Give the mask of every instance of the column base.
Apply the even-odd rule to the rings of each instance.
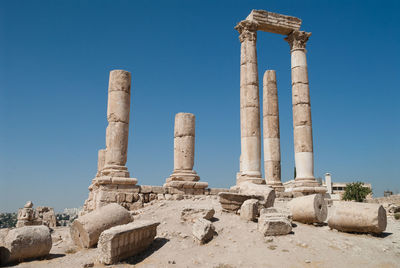
[[[197,171],[191,170],[174,170],[170,177],[166,179],[166,183],[168,183],[174,181],[192,181],[190,182],[199,181],[200,179],[200,178],[196,172]]]
[[[99,172],[98,173],[96,177],[109,176],[116,177],[120,177],[129,178],[130,176],[128,169],[124,166],[114,165],[107,165]]]
[[[133,210],[139,208],[142,204],[139,197],[140,186],[136,185],[138,181],[136,178],[119,177],[103,176],[93,178],[92,183],[89,187],[89,196],[84,205],[84,212],[86,213],[94,210],[111,203],[117,203],[121,205],[129,210]]]
[[[279,192],[283,192],[285,191],[285,187],[283,186],[282,182],[268,182],[267,180],[266,185],[272,188],[276,191]]]
[[[258,176],[252,176],[238,172],[236,178],[236,185],[238,185],[243,182],[248,181],[257,184],[266,184],[265,180],[262,178]]]
[[[294,186],[292,190],[293,194],[298,196],[305,195],[318,194],[316,193],[324,194],[326,193],[327,189],[326,187],[320,185],[315,179],[316,178],[296,178],[294,184]]]
[[[184,190],[183,189],[204,189],[208,187],[208,183],[206,182],[199,182],[200,178],[197,173],[193,170],[174,170],[170,177],[166,179],[166,183],[162,186],[165,187],[169,187],[177,189],[181,189],[183,192]]]

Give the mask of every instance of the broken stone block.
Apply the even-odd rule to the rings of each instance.
[[[291,223],[292,219],[292,215],[290,212],[275,208],[276,207],[272,207],[270,208],[264,208],[260,210],[260,216],[264,214],[268,214],[269,217],[283,217],[287,218]]]
[[[245,201],[244,201],[240,209],[240,217],[245,220],[250,221],[255,221],[258,215],[259,200],[255,199],[249,199]]]
[[[328,224],[330,228],[345,232],[375,233],[379,233],[383,232],[386,228],[387,224],[387,218],[386,211],[382,205],[369,203],[347,202],[341,201],[343,202],[334,202],[334,205],[332,207],[332,214],[328,220]]]
[[[292,229],[291,221],[287,219],[286,215],[277,213],[265,213],[267,214],[262,214],[258,219],[258,229],[264,236],[268,236],[285,235],[290,233]]]
[[[317,223],[321,223],[325,221],[327,217],[327,205],[322,195],[320,194],[312,194],[314,195],[309,195],[295,198],[288,203],[288,205],[294,221],[296,221],[308,224]]]
[[[102,232],[99,238],[98,249],[99,262],[107,265],[116,263],[122,260],[135,255],[146,249],[153,242],[155,237],[157,234],[157,227],[160,223],[159,222],[143,221],[139,221],[123,225],[116,226]]]
[[[202,244],[209,242],[213,237],[215,233],[215,228],[213,224],[208,220],[201,218],[197,218],[199,219],[196,219],[193,225],[192,230],[193,236]]]
[[[396,213],[400,212],[400,206],[399,206],[392,204],[391,204],[388,209],[388,212],[391,213]]]
[[[48,255],[51,249],[52,245],[52,241],[50,231],[48,227],[42,225],[38,226],[27,226],[13,229],[2,232],[2,241],[0,247],[0,264],[4,264],[19,261],[26,259],[37,258],[42,257]]]
[[[82,216],[75,220],[70,227],[70,231],[71,237],[77,247],[86,248],[94,247],[97,243],[100,235],[103,231],[115,226],[119,225],[126,224],[132,221],[129,211],[123,207],[115,203],[112,203],[107,205]]]
[[[215,210],[211,207],[195,208],[192,207],[188,208],[184,208],[181,212],[181,219],[184,221],[188,221],[193,222],[198,218],[203,218],[207,220],[211,220],[213,217],[215,213]]]
[[[217,195],[219,196],[219,201],[223,209],[227,211],[236,213],[240,208],[242,206],[243,202],[249,199],[256,199],[262,201],[260,202],[264,201],[264,197],[259,195],[251,195],[241,194],[226,192],[221,192]]]
[[[240,183],[239,186],[235,186],[239,189],[239,194],[253,195],[262,196],[263,198],[264,204],[263,202],[264,207],[271,207],[274,205],[275,197],[276,197],[274,189],[264,184],[256,184],[249,181],[247,181]]]

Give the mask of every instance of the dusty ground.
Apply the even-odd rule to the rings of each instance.
[[[330,230],[328,226],[316,226],[297,223],[293,229],[293,233],[285,236],[264,238],[257,230],[257,223],[242,221],[238,215],[222,212],[216,197],[204,197],[196,200],[166,201],[159,201],[142,209],[140,214],[134,217],[138,219],[152,219],[161,222],[158,228],[158,236],[150,248],[143,253],[124,262],[108,267],[218,267],[222,268],[237,267],[382,267],[400,267],[400,222],[389,217],[386,232],[380,237],[370,235],[341,233],[334,230]],[[96,263],[96,249],[77,251],[70,240],[67,227],[56,229],[53,235],[54,241],[50,256],[44,260],[21,263],[15,267],[83,267],[86,263],[88,266],[105,267]],[[191,237],[191,224],[181,221],[180,214],[182,207],[203,206],[213,206],[216,211],[214,223],[218,235],[206,245],[200,245]],[[284,206],[284,203],[277,202],[276,206]]]

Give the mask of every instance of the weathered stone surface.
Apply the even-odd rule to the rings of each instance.
[[[17,228],[9,230],[3,233],[2,243],[0,246],[0,264],[9,263],[26,259],[42,257],[48,255],[51,249],[52,245],[52,241],[50,231],[48,227],[44,226],[24,226],[26,227]]]
[[[146,249],[153,241],[157,233],[157,226],[161,223],[157,222],[143,221],[139,221],[123,225],[116,226],[102,232],[99,238],[98,247],[99,262],[107,265],[116,263],[122,260],[135,255]]]
[[[276,79],[276,72],[273,70],[267,70],[264,75],[263,84],[263,125],[264,147],[264,158],[265,180],[267,185],[278,191],[285,191],[281,180],[281,166],[280,143],[279,116],[278,97]]]
[[[112,203],[107,205],[89,213],[80,217],[73,222],[70,228],[71,237],[77,246],[83,248],[89,248],[95,246],[97,243],[100,235],[103,231],[115,226],[119,225],[126,224],[132,221],[130,214],[126,209],[116,203]]]
[[[255,21],[258,25],[257,30],[274,33],[286,35],[295,30],[299,30],[302,22],[301,19],[295,17],[284,15],[263,10],[252,10],[246,19],[247,20]]]
[[[387,224],[387,218],[386,211],[382,205],[376,204],[365,203],[349,202],[339,201],[341,202],[334,202],[332,209],[332,214],[328,220],[328,224],[330,228],[340,230],[338,231],[350,232],[373,233],[379,233],[383,232],[386,228]]]
[[[202,244],[209,242],[213,237],[215,233],[215,228],[213,224],[210,221],[203,218],[198,218],[194,223],[192,229],[193,236]]]
[[[198,218],[203,218],[207,220],[211,220],[213,217],[215,213],[215,210],[211,207],[190,207],[188,208],[184,208],[181,212],[181,219],[185,221],[189,221],[193,222]]]
[[[261,214],[258,220],[258,229],[264,236],[268,236],[285,235],[290,233],[292,229],[291,221],[287,219],[287,217],[281,214],[277,213],[272,214],[266,213],[263,214]]]
[[[245,181],[236,186],[239,190],[240,195],[241,194],[251,195],[262,196],[263,198],[262,202],[264,206],[265,207],[271,207],[274,205],[275,197],[276,197],[274,189],[266,185],[262,184],[256,184],[249,181]]]
[[[32,201],[27,201],[27,202],[24,206],[24,208],[32,208],[33,206],[33,205]]]
[[[325,221],[327,217],[327,205],[322,195],[320,194],[315,194],[311,195],[305,196],[295,198],[287,204],[293,216],[293,220],[296,221],[309,224],[314,223],[320,223]]]
[[[391,204],[388,209],[388,212],[391,213],[396,213],[400,212],[400,206],[399,206],[392,204]]]
[[[245,201],[244,201],[240,209],[240,217],[244,220],[251,221],[255,221],[257,217],[258,214],[259,200],[255,199],[249,199]]]
[[[237,184],[249,180],[259,183],[263,182],[261,175],[261,147],[260,124],[260,109],[257,60],[256,42],[257,36],[257,23],[249,20],[245,20],[238,23],[235,28],[239,33],[239,39],[241,43],[240,78],[240,113],[241,135],[241,159],[240,170],[237,176]]]
[[[42,222],[42,224],[47,226],[50,227],[56,227],[56,216],[53,208],[44,206],[38,206],[36,209],[38,218],[40,218]]]
[[[282,217],[286,218],[291,222],[293,218],[292,214],[290,212],[279,209],[274,207],[269,207],[271,208],[262,208],[259,213],[260,215],[260,216],[264,214],[268,214],[268,217]]]
[[[265,201],[264,200],[263,196],[259,195],[251,195],[232,193],[226,192],[222,192],[218,194],[219,197],[219,201],[223,209],[229,211],[234,212],[236,213],[240,208],[245,201],[249,199],[256,199],[261,201]]]

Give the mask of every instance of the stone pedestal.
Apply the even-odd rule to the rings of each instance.
[[[264,147],[264,158],[265,180],[267,185],[273,188],[277,191],[283,192],[285,189],[281,181],[281,165],[280,142],[279,115],[279,110],[276,77],[276,72],[273,70],[267,70],[264,75],[263,82],[263,125]]]
[[[131,73],[123,70],[114,70],[110,72],[108,95],[108,101],[107,114],[108,126],[106,132],[106,149],[99,150],[98,155],[98,171],[89,188],[89,197],[84,206],[86,212],[94,210],[110,203],[118,203],[129,209],[133,209],[134,195],[140,191],[134,186],[138,183],[136,178],[130,178],[128,170],[126,166],[129,130],[130,99],[131,83]]]
[[[188,113],[178,113],[175,117],[174,140],[174,169],[172,174],[166,180],[164,187],[183,188],[190,188],[203,189],[208,187],[208,183],[204,182],[197,182],[201,179],[193,169],[194,164],[195,142],[195,118],[194,114]]]
[[[304,194],[321,193],[326,193],[326,187],[320,187],[314,176],[313,143],[310,99],[307,67],[306,54],[306,43],[311,35],[311,33],[296,30],[290,33],[285,39],[289,44],[291,49],[292,94],[293,116],[294,138],[295,158],[296,174],[294,191],[300,192]]]
[[[261,176],[261,147],[260,124],[260,112],[259,89],[256,44],[258,24],[253,21],[245,20],[239,23],[235,28],[240,34],[239,39],[241,43],[240,76],[240,112],[241,134],[241,144],[240,171],[237,175],[237,185],[245,181],[251,181],[258,184],[264,184],[265,182]]]

